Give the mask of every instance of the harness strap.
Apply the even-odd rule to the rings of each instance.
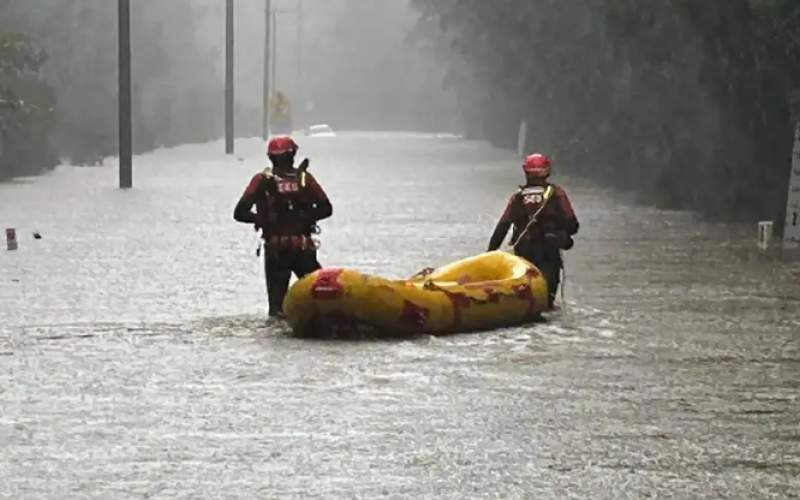
[[[304,170],[300,170],[299,174],[299,184],[301,188],[307,187],[307,172]],[[271,167],[267,167],[262,173],[265,179],[270,180],[274,179],[275,177]]]
[[[538,221],[538,217],[546,207],[550,199],[554,196],[555,190],[552,185],[548,185],[543,195],[543,200],[542,204],[532,216],[522,232],[516,238],[512,240],[511,245],[513,248],[519,242]]]

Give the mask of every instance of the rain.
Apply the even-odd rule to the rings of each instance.
[[[625,1],[591,0],[0,0],[0,249],[0,499],[199,498],[796,498],[800,489],[800,314],[800,6],[791,0]]]

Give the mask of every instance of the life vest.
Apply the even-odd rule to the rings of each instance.
[[[295,170],[278,175],[268,171],[264,173],[265,181],[263,185],[267,203],[265,235],[267,242],[281,247],[303,250],[310,248],[310,236],[312,229],[307,214],[303,213],[314,201],[312,196],[307,186],[307,173]]]
[[[546,220],[548,204],[555,194],[555,188],[551,185],[545,186],[528,186],[521,188],[518,194],[518,200],[523,212],[523,217],[516,222],[514,241],[523,241],[525,240],[534,241],[540,238],[544,233],[550,221]]]
[[[552,185],[546,186],[534,186],[522,188],[519,193],[519,198],[529,219],[533,217],[538,217],[543,211],[549,201],[556,192]]]

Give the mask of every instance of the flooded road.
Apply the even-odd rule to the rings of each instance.
[[[0,499],[111,498],[798,498],[800,494],[800,266],[767,260],[754,253],[754,228],[708,224],[691,215],[633,205],[627,195],[556,175],[571,195],[583,228],[568,261],[567,305],[546,323],[470,335],[379,342],[330,342],[293,339],[279,328],[265,325],[266,303],[255,233],[231,219],[233,207],[249,178],[265,165],[261,142],[239,141],[239,157],[224,158],[221,144],[186,146],[137,158],[132,192],[116,191],[116,168],[61,168],[49,176],[0,185],[0,225],[18,228],[20,251],[0,253]],[[521,175],[513,155],[454,138],[395,134],[352,134],[333,139],[301,139],[301,154],[312,157],[312,170],[333,200],[335,217],[323,223],[321,262],[396,278],[484,251],[492,228]]]

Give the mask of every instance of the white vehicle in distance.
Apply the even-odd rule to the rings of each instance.
[[[336,135],[332,128],[326,124],[311,125],[306,131],[306,136],[315,137],[336,137]]]

